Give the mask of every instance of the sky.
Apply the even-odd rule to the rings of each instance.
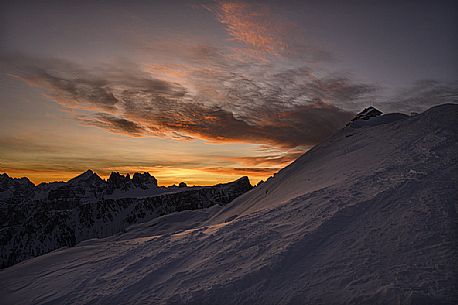
[[[90,168],[105,178],[113,171],[128,173],[148,171],[158,179],[160,185],[169,185],[183,181],[191,185],[207,185],[230,181],[246,175],[255,183],[270,176],[342,127],[359,111],[368,106],[374,106],[385,112],[422,112],[433,105],[458,101],[458,6],[455,1],[279,1],[95,1],[15,1],[0,4],[0,171],[15,177],[27,176],[35,183],[69,179]]]

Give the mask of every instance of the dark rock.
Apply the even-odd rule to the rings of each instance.
[[[260,180],[256,185],[257,186],[259,186],[264,183],[264,180]]]
[[[122,175],[118,172],[112,172],[109,177],[107,181],[108,184],[108,188],[111,190],[117,189],[126,190],[130,188],[131,184],[130,176],[128,173],[126,176]]]
[[[48,200],[55,201],[61,201],[66,203],[71,202],[79,203],[80,202],[84,202],[93,198],[96,198],[101,195],[105,187],[106,182],[90,169],[82,174],[55,188],[50,189],[48,193]]]
[[[35,186],[29,179],[25,177],[19,178],[13,178],[9,177],[7,173],[3,173],[5,174],[0,174],[0,191],[3,191],[15,188],[32,188]]]
[[[159,194],[144,198],[103,199],[98,192],[105,191],[110,186],[123,186],[129,184],[135,184],[142,185],[150,183],[157,185],[156,179],[147,173],[135,175],[131,181],[129,176],[113,172],[107,182],[102,181],[102,186],[93,188],[84,187],[80,185],[98,185],[99,181],[93,174],[87,172],[66,183],[58,184],[56,188],[50,191],[48,197],[40,200],[30,200],[22,204],[5,203],[0,205],[0,221],[2,225],[0,232],[0,268],[5,268],[29,258],[47,253],[64,246],[73,246],[86,239],[106,237],[121,232],[131,224],[148,221],[156,217],[179,211],[207,208],[214,205],[223,205],[227,204],[240,195],[252,188],[247,176],[233,182],[206,187],[183,188],[179,191]],[[93,196],[98,200],[85,203],[83,199]]]
[[[381,116],[374,117],[369,120],[359,120],[351,122],[351,128],[370,127],[377,126],[385,124],[389,124],[398,121],[403,120],[409,117],[409,116],[404,114],[398,113],[390,113],[392,114],[379,115]]]
[[[134,173],[132,180],[133,185],[137,187],[139,187],[143,189],[147,189],[153,187],[157,187],[157,179],[153,176],[148,173],[149,172],[144,172],[143,174],[139,173]]]
[[[21,178],[14,178],[10,177],[5,173],[0,175],[0,202],[11,201],[9,200],[19,203],[32,197],[33,197],[34,193],[35,186],[29,179],[25,177]]]
[[[370,118],[379,116],[383,114],[383,113],[374,107],[371,106],[371,107],[366,108],[355,116],[351,121],[351,122],[346,125],[348,126],[352,124],[352,122],[354,122],[360,120],[369,120]]]
[[[76,185],[95,186],[100,186],[104,184],[104,181],[95,173],[91,170],[87,170],[87,171],[74,178],[70,179],[67,183],[68,184]]]

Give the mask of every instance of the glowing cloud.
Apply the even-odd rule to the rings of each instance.
[[[275,54],[279,54],[288,47],[287,42],[282,40],[287,31],[288,26],[279,21],[275,22],[269,6],[258,4],[251,4],[244,2],[218,2],[216,9],[209,8],[216,16],[221,23],[225,26],[227,31],[234,40],[243,43],[256,49],[262,51]]]

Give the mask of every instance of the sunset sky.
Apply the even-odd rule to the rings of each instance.
[[[247,174],[253,184],[270,176],[342,126],[360,109],[372,105],[385,112],[419,112],[434,105],[458,100],[458,6],[455,1],[190,1],[11,1],[0,4],[0,170],[14,177],[28,176],[34,183],[68,179],[90,168],[105,177],[112,171],[124,172],[149,171],[165,186],[185,180],[188,184],[205,185],[230,181]]]

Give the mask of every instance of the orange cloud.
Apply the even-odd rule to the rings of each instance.
[[[290,25],[283,21],[276,20],[269,7],[265,5],[248,3],[239,1],[235,2],[230,2],[222,1],[217,3],[216,7],[205,6],[207,9],[214,13],[220,23],[224,25],[226,30],[233,40],[240,42],[259,51],[274,54],[279,54],[288,48],[288,43],[281,38],[288,32]]]
[[[243,42],[261,50],[273,53],[286,47],[286,45],[280,41],[276,41],[275,37],[271,34],[271,30],[260,20],[263,19],[270,13],[266,7],[260,7],[258,11],[253,11],[250,6],[244,3],[223,3],[221,6],[221,13],[219,16],[221,22],[227,26],[229,32],[234,39]]]
[[[248,63],[252,61],[259,63],[268,63],[272,61],[271,55],[276,57],[281,56],[288,60],[293,59],[298,59],[304,62],[315,62],[327,61],[333,58],[331,54],[320,46],[317,42],[312,40],[303,28],[281,15],[281,7],[274,4],[262,3],[251,1],[229,1],[217,0],[215,4],[211,5],[204,5],[203,7],[214,14],[217,20],[223,25],[231,40],[240,43],[241,47],[237,46],[229,48],[228,56],[238,61]]]

